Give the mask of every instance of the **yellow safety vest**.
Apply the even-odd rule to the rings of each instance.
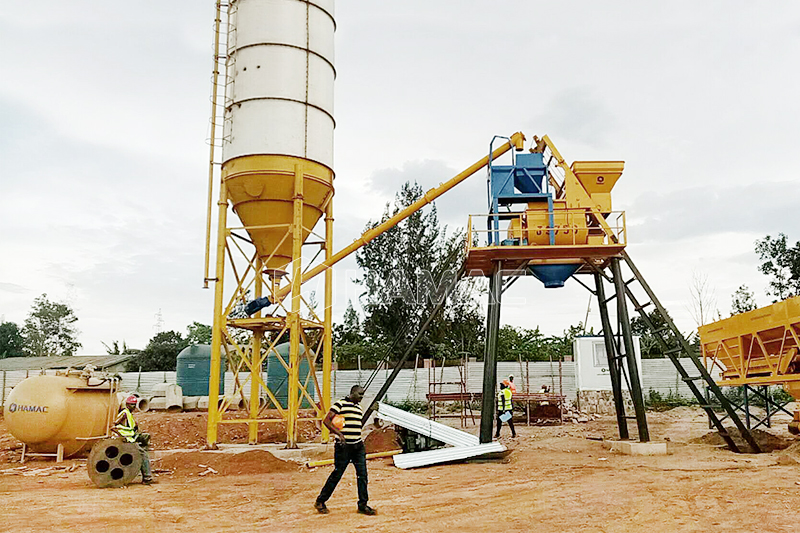
[[[128,442],[135,442],[136,428],[136,423],[134,418],[130,411],[126,407],[119,415],[125,415],[125,424],[117,424],[115,427],[120,435]]]
[[[512,393],[510,389],[506,388],[499,391],[497,396],[498,402],[498,411],[512,411],[512,402],[511,404]]]

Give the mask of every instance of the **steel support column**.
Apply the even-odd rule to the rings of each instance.
[[[621,273],[620,258],[611,258],[611,267],[616,291],[617,307],[617,316],[625,350],[631,396],[633,401],[640,442],[649,442],[649,433],[647,425],[646,415],[639,374],[627,306],[627,300],[624,281]]]
[[[260,385],[255,376],[256,372],[261,373],[262,366],[261,359],[262,341],[264,333],[262,330],[253,330],[252,346],[252,350],[250,355],[252,364],[250,383],[249,416],[252,421],[248,425],[248,444],[258,444],[258,422],[256,422],[260,408]],[[256,270],[254,280],[254,294],[256,299],[263,297],[263,264],[260,259],[256,259]],[[255,315],[255,318],[261,318],[262,313],[260,309]]]
[[[601,321],[604,337],[606,354],[609,366],[609,372],[612,384],[612,390],[619,433],[620,439],[625,440],[629,439],[629,435],[624,404],[622,386],[622,380],[619,355],[614,340],[614,333],[612,328],[606,300],[602,276],[597,272],[595,272],[596,294],[598,299]]]
[[[332,305],[333,271],[331,267],[325,271],[324,279],[325,287],[324,301],[323,366],[322,403],[323,410],[326,414],[331,406],[332,349]],[[333,231],[334,227],[333,208],[333,197],[331,197],[326,207],[325,218],[325,261],[329,260],[333,253]],[[329,439],[329,431],[325,425],[321,423],[322,427],[321,434],[322,442],[327,443]]]
[[[211,359],[209,382],[209,395],[207,437],[207,448],[216,449],[217,435],[217,426],[220,419],[219,406],[219,389],[220,369],[222,362],[221,353],[223,338],[223,330],[226,326],[225,318],[223,312],[224,285],[223,285],[225,266],[225,251],[227,236],[227,216],[228,202],[226,185],[223,180],[220,187],[220,196],[218,202],[218,232],[216,256],[214,313],[212,326]]]
[[[299,384],[301,309],[302,246],[303,240],[302,212],[303,208],[303,175],[301,166],[296,164],[295,169],[294,196],[293,201],[292,247],[291,306],[291,312],[287,314],[287,320],[289,324],[290,342],[288,381],[288,418],[286,423],[287,437],[287,448],[297,448],[297,428],[300,399]]]
[[[496,350],[499,327],[502,287],[502,263],[496,262],[490,276],[487,312],[486,339],[485,344],[483,386],[481,417],[480,442],[485,443],[492,442],[495,407],[496,367]]]

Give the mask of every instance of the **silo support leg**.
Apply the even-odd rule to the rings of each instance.
[[[595,272],[596,293],[598,301],[602,327],[604,335],[604,342],[609,368],[609,372],[612,384],[612,390],[619,433],[621,441],[629,439],[629,435],[622,390],[622,381],[619,355],[617,351],[613,336],[614,335],[611,324],[602,276],[597,272]]]
[[[492,437],[495,409],[496,367],[496,349],[500,318],[500,309],[502,289],[502,263],[496,263],[490,277],[487,313],[486,339],[484,361],[484,371],[481,418],[480,443],[492,443]]]
[[[623,340],[628,371],[630,390],[635,412],[640,442],[649,442],[649,433],[647,425],[646,415],[639,373],[628,312],[624,281],[622,277],[620,265],[621,258],[612,258],[611,266],[617,297],[617,316]]]
[[[299,383],[301,307],[302,255],[303,233],[302,219],[303,201],[303,177],[301,165],[295,165],[295,181],[294,188],[292,237],[293,247],[292,251],[291,304],[291,312],[286,314],[290,329],[290,343],[288,387],[288,418],[286,422],[287,434],[287,448],[297,448],[297,420],[299,412]]]

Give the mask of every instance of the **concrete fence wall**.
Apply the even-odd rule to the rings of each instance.
[[[513,374],[518,391],[525,391],[528,386],[532,392],[538,391],[542,384],[550,385],[553,392],[561,391],[573,402],[577,397],[574,362],[562,362],[560,372],[558,363],[538,362],[523,363],[509,362],[498,362],[498,380]],[[460,369],[456,367],[434,368],[403,369],[387,393],[387,399],[391,401],[415,400],[424,401],[432,382],[451,382],[437,386],[435,392],[458,392],[460,388]],[[685,397],[691,397],[691,392],[683,382],[672,363],[666,359],[644,359],[642,363],[643,370],[642,381],[645,394],[651,389],[663,394],[676,393]],[[175,372],[127,372],[121,374],[123,391],[138,391],[143,395],[149,395],[157,383],[175,383]],[[353,385],[366,383],[373,374],[373,370],[343,370],[334,372],[333,389],[333,398],[344,397]],[[29,375],[38,375],[41,371],[5,371],[0,374],[0,402],[3,406],[7,397],[13,387]],[[467,391],[477,392],[482,389],[483,363],[468,363],[464,371],[466,375]],[[390,370],[381,370],[376,373],[367,393],[367,400],[379,390],[390,374]],[[233,373],[227,372],[225,382],[225,390],[228,395],[233,392],[235,383]],[[248,373],[239,373],[239,381],[244,384],[245,394],[249,394],[250,382]],[[688,358],[684,363],[687,369],[692,365]],[[55,374],[54,370],[48,370],[47,374]],[[317,377],[321,382],[321,371]]]

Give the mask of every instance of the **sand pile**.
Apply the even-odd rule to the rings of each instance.
[[[246,452],[236,453],[226,453],[206,451],[176,452],[168,455],[154,463],[154,468],[171,471],[173,477],[231,475],[296,472],[300,468],[297,463],[281,460],[265,450],[251,450]]]
[[[365,443],[366,453],[373,453],[397,450],[402,448],[399,437],[393,427],[385,427],[383,428],[374,430],[369,433],[365,439]]]
[[[760,447],[765,452],[769,452],[785,449],[792,445],[793,441],[755,428],[751,433]],[[691,440],[692,443],[705,444],[717,446],[725,446],[726,444],[721,435],[716,431],[712,431],[701,437]],[[741,450],[748,451],[749,447],[742,438],[739,432],[736,428],[729,428],[728,430],[733,440]]]
[[[142,430],[151,434],[151,448],[158,449],[201,448],[205,446],[207,429],[207,413],[203,412],[167,413],[161,412],[135,413],[137,420]],[[223,424],[218,427],[219,442],[234,443],[248,443],[248,426],[244,424]],[[272,443],[285,442],[286,434],[285,423],[279,423],[259,424],[258,443]],[[298,442],[307,442],[312,441],[318,436],[319,431],[315,422],[300,420],[298,427]],[[267,418],[278,418],[277,412],[268,414]]]

